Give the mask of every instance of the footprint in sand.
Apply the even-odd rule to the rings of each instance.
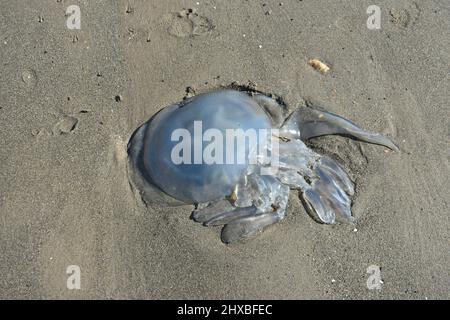
[[[399,8],[393,8],[389,10],[390,22],[396,26],[400,28],[406,29],[414,26],[419,18],[421,11],[420,7],[416,2],[412,2],[407,5],[408,6],[403,8],[397,7]]]
[[[182,38],[192,36],[196,36],[205,35],[211,32],[215,27],[210,19],[206,17],[199,15],[195,10],[191,9],[187,9],[179,12],[179,13],[166,16],[165,19],[168,23],[167,32],[172,35],[178,37]]]
[[[22,81],[28,88],[32,88],[36,86],[37,82],[37,77],[36,72],[32,69],[26,69],[22,71],[21,76]]]
[[[65,116],[54,126],[53,130],[53,134],[57,135],[58,134],[67,134],[73,131],[76,127],[78,123],[78,119],[74,117],[70,116]]]

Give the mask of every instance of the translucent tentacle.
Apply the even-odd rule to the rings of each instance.
[[[222,200],[209,204],[207,207],[194,211],[191,216],[192,219],[197,222],[204,223],[224,213],[232,211],[234,208],[232,204],[227,200]]]
[[[375,144],[382,145],[392,150],[399,151],[398,147],[388,138],[378,133],[364,130],[349,120],[335,114],[324,111],[320,111],[309,107],[302,108],[299,108],[290,115],[281,128],[281,133],[285,136],[298,139],[305,141],[311,138],[326,135],[340,135],[349,136],[362,141]]]
[[[221,240],[225,243],[231,243],[254,235],[262,231],[264,228],[280,221],[281,217],[275,214],[270,213],[267,213],[256,216],[248,217],[236,220],[226,225],[222,230],[221,236]]]
[[[254,206],[250,206],[248,207],[244,207],[236,208],[233,210],[226,212],[220,214],[215,216],[209,220],[204,222],[205,227],[206,226],[215,226],[227,224],[235,220],[252,216],[254,216],[258,213],[258,209]]]

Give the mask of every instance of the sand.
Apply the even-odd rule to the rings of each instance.
[[[343,299],[450,299],[449,212],[449,123],[450,7],[446,1],[377,1],[381,11],[381,30],[371,30],[366,27],[368,1],[282,1],[132,1],[1,1],[0,6],[0,49],[2,69],[0,76],[0,298],[48,299],[53,298],[120,299],[198,298]],[[311,144],[339,160],[350,172],[358,187],[353,208],[358,224],[329,226],[317,224],[307,215],[296,193],[292,191],[286,219],[252,240],[227,246],[219,241],[219,229],[206,228],[189,219],[192,207],[142,206],[130,188],[126,171],[126,144],[133,131],[159,109],[183,98],[189,86],[198,93],[235,82],[256,86],[258,90],[280,95],[292,109],[309,101],[389,136],[402,148],[400,153],[387,152],[384,148],[338,137],[323,137]],[[65,8],[76,3],[81,9],[81,30],[69,30],[66,25]],[[80,289],[68,290],[66,269],[70,264],[81,267]],[[381,289],[367,289],[368,266],[381,266]],[[330,66],[330,72],[321,75],[307,63],[315,57]]]

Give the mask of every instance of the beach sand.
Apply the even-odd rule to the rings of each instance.
[[[0,52],[2,68],[0,78],[0,298],[173,299],[261,299],[450,299],[449,164],[450,7],[446,1],[376,1],[381,10],[381,29],[372,30],[367,27],[369,1],[315,1],[309,0],[257,1],[252,0],[208,1],[105,1],[14,1],[0,0]],[[357,225],[319,225],[307,215],[296,192],[292,190],[286,219],[251,240],[227,246],[219,241],[220,229],[206,228],[189,219],[192,207],[142,206],[128,182],[126,145],[133,131],[161,108],[184,98],[187,86],[200,93],[235,82],[281,96],[291,110],[309,101],[352,120],[364,127],[388,135],[400,146],[401,153],[389,152],[381,147],[339,137],[323,137],[310,143],[319,150],[332,155],[349,170],[357,185],[353,208]],[[75,4],[81,9],[81,30],[67,28],[66,7]],[[68,290],[66,269],[72,264],[81,267],[80,289]],[[368,289],[369,266],[381,267],[381,289]],[[307,64],[314,57],[330,65],[330,71],[324,75]]]

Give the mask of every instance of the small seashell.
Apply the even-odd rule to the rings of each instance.
[[[310,65],[315,69],[321,72],[322,73],[327,73],[330,69],[330,67],[324,63],[317,59],[313,59],[309,60],[309,65]]]

